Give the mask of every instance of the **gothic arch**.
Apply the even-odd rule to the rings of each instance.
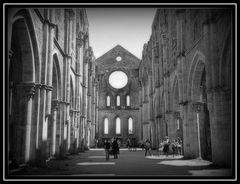
[[[33,59],[27,63],[29,64],[25,64],[29,67],[24,68],[24,73],[28,75],[29,76],[25,76],[27,81],[30,81],[28,80],[40,83],[41,70],[40,72],[40,57],[37,39],[36,38],[35,28],[33,23],[33,19],[30,11],[26,9],[22,9],[17,12],[16,12],[12,18],[11,23],[12,21],[12,34],[16,33],[18,36],[21,51],[24,52],[28,53],[31,49],[32,54],[31,58]],[[33,73],[31,77],[30,75],[31,71],[30,73],[29,69],[31,65]],[[12,42],[14,38],[12,36],[10,44]],[[25,44],[28,45],[27,41],[30,45],[25,47]],[[24,60],[24,64],[28,62]],[[27,65],[30,64],[30,66]]]
[[[117,133],[117,123],[120,122],[120,134],[122,134],[122,120],[119,115],[116,115],[114,119],[114,127],[115,131],[114,131],[116,135]]]
[[[23,9],[18,11],[11,17],[11,21],[9,23],[11,28],[10,31],[9,41],[12,54],[11,58],[9,60],[9,88],[10,98],[9,102],[11,109],[10,107],[9,119],[10,117],[9,126],[10,131],[9,133],[10,155],[10,159],[15,159],[17,163],[29,162],[33,157],[36,140],[35,141],[36,135],[36,129],[35,125],[36,121],[35,117],[32,116],[36,110],[34,107],[36,102],[34,96],[33,96],[36,91],[35,86],[36,82],[39,83],[40,76],[39,55],[38,45],[35,34],[35,30],[33,24],[33,20],[28,10]]]
[[[102,128],[103,126],[103,135],[106,135],[110,133],[109,131],[110,129],[110,121],[107,115],[105,115],[102,120],[102,126],[103,124]],[[105,134],[105,123],[107,119],[108,128],[107,126],[107,134]]]
[[[190,69],[187,86],[187,96],[189,100],[195,101],[199,100],[200,93],[200,89],[199,89],[201,81],[201,77],[204,69],[205,67],[205,58],[203,54],[200,51],[196,51],[196,52],[193,58]]]
[[[61,99],[62,81],[62,77],[60,67],[59,61],[57,53],[56,53],[54,54],[53,55],[53,81],[52,79],[53,83],[53,87],[55,87],[56,93],[55,97],[56,97],[57,100]],[[54,89],[53,90],[54,92]]]

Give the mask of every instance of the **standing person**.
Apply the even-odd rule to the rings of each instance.
[[[95,139],[95,148],[98,148],[98,139]]]
[[[147,152],[149,152],[150,156],[152,156],[150,149],[151,151],[151,144],[149,140],[147,139],[145,142],[145,156],[147,156]]]
[[[178,149],[179,155],[182,155],[182,141],[178,136]]]
[[[117,156],[119,149],[117,139],[118,138],[114,139],[112,143],[112,147],[114,158],[115,159],[119,158],[118,157],[118,154]]]
[[[127,140],[127,147],[130,152],[130,147],[131,143],[129,137]]]
[[[159,157],[163,152],[164,145],[162,140],[160,138],[159,149]]]
[[[164,154],[166,154],[168,157],[169,150],[169,146],[170,144],[169,139],[166,135],[164,142],[164,146],[163,150]]]
[[[117,148],[117,154],[120,154],[120,147],[121,143],[119,138],[117,138],[118,147]]]
[[[105,148],[106,156],[106,160],[109,160],[109,154],[111,146],[110,142],[111,141],[107,139],[105,142]]]
[[[171,144],[171,146],[173,153],[173,158],[175,154],[176,156],[177,154],[177,147],[174,139]]]

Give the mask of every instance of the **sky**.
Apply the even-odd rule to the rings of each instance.
[[[89,32],[90,46],[92,47],[95,57],[97,58],[101,56],[114,47],[119,44],[130,52],[134,55],[140,59],[142,58],[142,52],[144,43],[147,43],[150,37],[151,33],[151,28],[154,17],[156,12],[156,8],[86,8],[89,25]]]

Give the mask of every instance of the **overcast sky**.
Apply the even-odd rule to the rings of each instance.
[[[156,10],[155,8],[86,8],[89,24],[89,32],[90,44],[93,49],[95,57],[97,58],[101,56],[108,51],[114,47],[119,44],[136,56],[141,59],[142,55],[143,45],[149,40],[151,33],[151,27]]]

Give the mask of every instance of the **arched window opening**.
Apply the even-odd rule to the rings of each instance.
[[[180,128],[180,123],[178,118],[177,120],[177,130],[181,129]]]
[[[119,106],[120,106],[120,96],[118,94],[117,97],[116,102],[117,100],[116,105]]]
[[[126,106],[128,106],[129,108],[130,104],[130,96],[128,94],[126,97]]]
[[[128,132],[129,134],[133,134],[133,121],[131,117],[128,119]]]
[[[108,119],[106,117],[104,120],[104,134],[108,134],[108,125],[109,127],[108,123]]]
[[[116,119],[116,134],[120,134],[121,132],[121,122],[119,117],[117,118]]]
[[[107,96],[107,107],[110,107],[110,96]]]

